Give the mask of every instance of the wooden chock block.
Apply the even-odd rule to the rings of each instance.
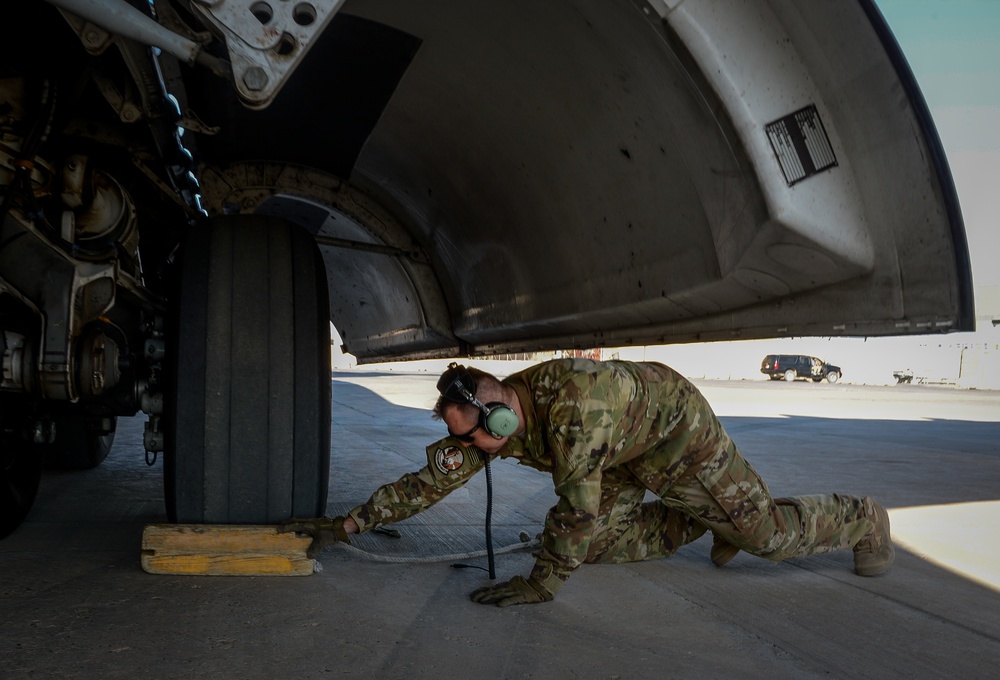
[[[307,536],[298,536],[294,532],[280,533],[277,526],[265,525],[204,525],[154,524],[146,526],[143,533],[141,562],[144,570],[151,574],[249,576],[283,576],[312,574],[315,568],[315,561],[306,555],[312,539]]]

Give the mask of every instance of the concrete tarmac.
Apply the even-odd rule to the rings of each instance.
[[[551,603],[502,609],[470,603],[468,592],[489,582],[486,572],[426,558],[482,550],[486,486],[483,474],[430,510],[397,525],[401,538],[372,534],[354,538],[352,550],[334,546],[321,555],[322,571],[303,578],[152,576],[140,568],[140,539],[145,524],[164,522],[161,463],[146,467],[141,442],[143,417],[121,420],[115,448],[103,466],[89,472],[46,472],[35,508],[24,525],[0,544],[0,678],[139,678],[287,679],[345,677],[400,678],[995,678],[1000,660],[1000,393],[913,386],[869,387],[838,384],[697,381],[741,450],[778,496],[832,492],[873,496],[890,508],[897,545],[896,564],[885,576],[864,579],[853,574],[851,551],[772,564],[742,553],[722,569],[709,561],[710,536],[684,547],[673,558],[623,565],[584,565]],[[334,445],[328,514],[339,514],[366,500],[374,488],[424,464],[424,447],[441,436],[444,425],[429,418],[437,372],[415,372],[402,365],[394,370],[356,368],[334,373]],[[506,462],[494,463],[493,537],[498,549],[540,532],[546,511],[555,500],[549,476]],[[501,580],[531,569],[530,552],[498,554],[495,567]],[[472,557],[463,562],[484,568],[486,558]]]

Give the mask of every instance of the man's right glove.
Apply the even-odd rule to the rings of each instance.
[[[338,542],[350,543],[349,536],[343,526],[345,518],[340,516],[332,518],[293,518],[281,523],[279,532],[293,532],[305,534],[312,536],[313,540],[307,552],[308,558],[313,558],[329,545]]]
[[[515,576],[507,582],[479,588],[470,594],[470,600],[482,604],[495,604],[500,607],[518,604],[537,603],[553,600],[554,595],[538,582],[531,578],[526,579],[521,576]]]

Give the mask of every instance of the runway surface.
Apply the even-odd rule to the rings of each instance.
[[[468,592],[489,582],[483,570],[451,568],[448,562],[388,563],[335,547],[322,554],[322,572],[295,578],[152,576],[139,567],[142,527],[164,521],[161,463],[147,468],[141,443],[143,416],[121,421],[115,447],[105,464],[91,472],[46,472],[36,506],[24,526],[0,544],[0,678],[25,678],[649,678],[993,678],[1000,650],[1000,393],[917,386],[869,387],[840,384],[697,381],[740,448],[778,496],[833,492],[873,496],[890,508],[898,550],[895,567],[885,576],[867,579],[854,576],[850,551],[774,564],[742,553],[721,570],[709,562],[709,537],[685,547],[670,559],[625,565],[583,566],[551,603],[502,609],[470,603]],[[437,373],[359,368],[334,373],[333,449],[329,514],[339,514],[364,501],[376,487],[424,464],[424,448],[445,431],[429,414]],[[486,483],[481,475],[433,509],[397,525],[402,537],[368,534],[354,539],[354,548],[384,556],[423,558],[482,550]],[[498,548],[537,533],[554,498],[549,477],[505,461],[494,465],[493,536]],[[529,571],[533,558],[524,551],[497,556],[499,578]],[[484,557],[466,561],[484,567]]]

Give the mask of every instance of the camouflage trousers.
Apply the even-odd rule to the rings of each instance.
[[[623,465],[604,471],[601,506],[586,563],[619,563],[670,556],[682,545],[698,539],[708,530],[746,552],[774,561],[853,547],[873,526],[863,515],[862,498],[836,494],[773,498],[761,477],[741,455],[704,398],[692,385],[685,412],[670,438],[658,448]],[[647,491],[652,491],[660,500],[643,502]]]

